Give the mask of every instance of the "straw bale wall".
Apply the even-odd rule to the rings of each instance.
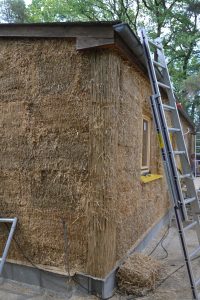
[[[151,95],[151,89],[148,77],[141,72],[136,65],[131,67],[121,59],[121,92],[119,118],[119,138],[118,149],[119,153],[118,166],[118,186],[119,218],[120,222],[117,227],[117,257],[121,258],[126,252],[130,248],[139,241],[150,228],[166,213],[169,208],[168,194],[164,177],[160,179],[146,183],[142,183],[140,179],[141,173],[142,134],[142,116],[148,116],[151,120],[151,127],[150,166],[150,172],[154,174],[163,174],[163,170],[160,152],[150,108],[149,96]]]
[[[118,121],[117,117],[119,102],[119,81],[120,77],[119,62],[115,63],[115,56],[111,53],[88,52],[80,53],[75,50],[75,42],[67,40],[21,39],[0,40],[0,83],[1,93],[0,97],[1,119],[0,123],[1,131],[1,161],[0,174],[1,216],[18,216],[18,223],[16,233],[9,254],[9,259],[25,263],[39,264],[62,269],[69,267],[71,272],[78,271],[87,272],[92,275],[103,276],[113,267],[116,261],[116,217],[117,191],[116,186],[118,131],[117,132]],[[1,233],[1,241],[5,238],[6,228]]]
[[[0,123],[1,133],[0,186],[1,216],[17,216],[19,220],[15,237],[17,243],[13,242],[9,254],[10,259],[27,262],[17,244],[34,264],[40,264],[60,268],[69,267],[71,271],[81,271],[96,276],[103,277],[113,268],[115,264],[169,209],[168,195],[164,178],[144,184],[140,179],[141,174],[142,126],[142,114],[151,116],[149,97],[151,91],[148,77],[135,65],[131,65],[112,49],[101,49],[79,52],[75,51],[75,41],[67,39],[23,39],[0,39],[0,104],[1,114]],[[157,174],[163,174],[162,164],[153,122],[151,122],[151,155],[150,172]]]
[[[74,41],[58,40],[0,39],[0,109],[1,113],[0,124],[1,145],[0,174],[0,186],[1,216],[15,216],[19,218],[15,237],[18,244],[25,254],[33,263],[63,268],[66,263],[78,270],[84,270],[87,251],[87,236],[85,207],[88,191],[88,178],[89,104],[88,89],[90,65],[87,57],[76,52]],[[20,261],[28,262],[13,240],[9,258]],[[66,240],[70,249],[66,249]]]

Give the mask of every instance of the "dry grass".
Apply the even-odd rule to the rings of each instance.
[[[117,275],[118,281],[118,286],[121,292],[128,294],[133,294],[141,296],[147,293],[147,291],[154,290],[156,282],[159,278],[161,267],[161,263],[152,258],[144,255],[140,253],[136,253],[128,258],[127,260],[120,268]]]

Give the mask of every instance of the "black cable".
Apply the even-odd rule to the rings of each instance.
[[[42,267],[41,269],[37,266],[37,265],[33,263],[31,259],[27,256],[26,255],[23,250],[19,244],[19,243],[14,236],[12,238],[20,251],[25,259],[34,267],[38,269],[39,270],[41,270],[43,271]],[[8,231],[9,233],[10,231],[10,229],[7,223],[5,223],[6,227]]]
[[[19,249],[24,257],[32,266],[41,271],[45,272],[47,270],[45,270],[41,268],[40,268],[36,265],[27,257],[19,244],[17,240],[13,237],[13,239]],[[68,274],[69,279],[71,278],[72,280],[82,288],[88,292],[89,293],[90,293],[88,288],[84,287],[79,281],[75,279],[76,275],[75,273],[72,277],[70,274],[70,272],[68,268],[69,264],[66,269]],[[102,299],[102,298],[96,295],[95,295],[97,298]],[[7,223],[6,225],[7,229],[9,230]],[[112,298],[110,297],[111,298],[106,298],[108,299]]]
[[[159,283],[158,284],[156,288],[157,288],[169,278],[178,271],[186,265],[184,264],[180,266],[174,271],[166,277]],[[198,256],[192,259],[192,261],[194,261],[199,258],[200,258],[200,256]]]
[[[161,243],[161,246],[165,252],[166,254],[166,255],[163,259],[167,258],[168,257],[168,253],[166,249],[163,245],[163,241],[167,238],[169,232],[170,226],[170,224],[167,229],[159,241],[150,253],[150,254],[147,255],[150,256],[153,254],[153,253]]]
[[[160,242],[162,243],[160,243],[162,248],[166,254],[165,257],[161,258],[164,259],[168,258],[168,252],[166,248],[164,247],[163,243],[165,239],[167,236]]]
[[[70,275],[69,264],[67,264],[67,255],[69,252],[69,244],[67,243],[66,236],[66,227],[65,227],[64,234],[64,245],[65,251],[68,250],[65,253],[65,269],[68,274],[69,279],[70,278],[77,284],[82,288],[88,292],[88,294],[91,293],[88,288],[87,288],[84,286],[74,277],[78,276],[75,274],[72,276]],[[34,263],[32,261],[24,252],[19,243],[14,236],[13,239],[15,243],[25,259],[29,262],[32,266],[41,271],[46,272],[47,270],[40,268]],[[8,231],[9,232],[10,230],[8,224],[5,224]],[[102,298],[96,295],[95,295],[98,299],[102,299]],[[112,295],[111,297],[105,299],[109,299],[113,297]],[[63,223],[64,227],[65,225],[64,221]]]
[[[72,280],[79,285],[79,286],[85,290],[89,293],[89,289],[81,284],[76,278],[77,275],[75,273],[72,277],[71,275]],[[101,299],[101,298],[100,297],[100,299]]]
[[[67,228],[66,223],[63,219],[62,222],[63,222],[64,236],[64,257],[65,269],[68,275],[70,281],[71,278],[72,280],[89,294],[93,294],[92,293],[89,289],[89,286],[88,288],[81,284],[76,278],[77,274],[75,273],[72,277],[70,274],[69,256],[70,252],[70,246],[69,239],[67,239]],[[95,293],[95,295],[98,299],[102,299],[102,298],[98,296]]]
[[[25,254],[15,237],[13,237],[13,239],[19,249],[24,257],[32,266],[41,271],[46,272],[46,270],[38,267],[37,265],[33,263],[31,259]],[[69,278],[70,276],[74,282],[89,293],[91,293],[88,288],[87,288],[80,283],[76,278],[77,275],[75,273],[72,277],[70,274],[69,269],[68,270],[69,264],[66,268],[68,273]],[[169,233],[170,225],[167,230],[164,234],[160,240],[154,248],[149,255],[150,256],[156,249],[160,243],[164,250],[166,251],[168,257],[168,253],[167,250],[163,247],[162,243]],[[160,282],[157,284],[156,289],[161,285],[169,278],[178,271],[186,265],[184,264],[180,266],[175,270],[167,276]],[[193,261],[199,258],[200,258],[200,256],[198,256],[191,260]],[[9,231],[10,231],[9,226],[6,224],[5,224],[8,230]],[[95,295],[98,299],[102,299],[102,298],[96,295]],[[112,297],[106,298],[107,300],[113,297],[114,296],[110,296]],[[69,245],[67,242],[67,247],[69,247]],[[66,238],[65,241],[66,243]],[[65,245],[66,247],[66,244]]]
[[[90,291],[89,290],[89,289],[82,285],[76,278],[77,274],[75,274],[72,276],[72,280],[82,288],[88,292],[88,293],[93,295],[97,297],[98,299],[102,300],[102,297],[98,296],[99,295],[94,294]],[[104,300],[108,300],[112,298],[114,295],[111,296],[107,298],[104,298]]]
[[[160,282],[157,284],[156,289],[161,285],[169,278],[178,271],[186,265],[184,264],[180,266],[166,277]]]

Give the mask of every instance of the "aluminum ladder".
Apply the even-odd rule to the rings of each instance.
[[[145,30],[141,30],[141,43],[142,43],[153,94],[150,98],[154,121],[159,140],[163,160],[164,168],[175,215],[176,222],[180,239],[181,246],[189,278],[193,299],[200,299],[198,288],[200,288],[200,278],[196,278],[194,270],[194,259],[200,255],[200,223],[199,219],[200,209],[199,202],[194,184],[194,180],[188,156],[176,103],[175,97],[173,90],[161,41],[160,40],[150,41],[146,35]],[[195,229],[197,240],[197,245],[193,250],[188,249],[188,244],[187,237],[191,228]],[[162,98],[163,94],[167,96],[165,104]],[[181,167],[181,174],[178,170],[178,160]],[[186,193],[183,189],[183,183],[186,188]],[[171,142],[171,137],[175,141]]]
[[[199,171],[198,168],[199,170],[200,160],[200,131],[196,131],[195,136],[195,177],[198,177],[200,174],[199,175]]]
[[[6,261],[6,260],[10,246],[15,230],[17,222],[17,218],[16,217],[14,218],[0,218],[0,223],[7,223],[11,224],[11,228],[10,226],[8,237],[4,246],[2,257],[0,257],[0,275],[2,274],[3,268]]]

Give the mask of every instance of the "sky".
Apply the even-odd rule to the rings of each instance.
[[[33,0],[25,0],[26,5],[30,4],[32,1]]]

